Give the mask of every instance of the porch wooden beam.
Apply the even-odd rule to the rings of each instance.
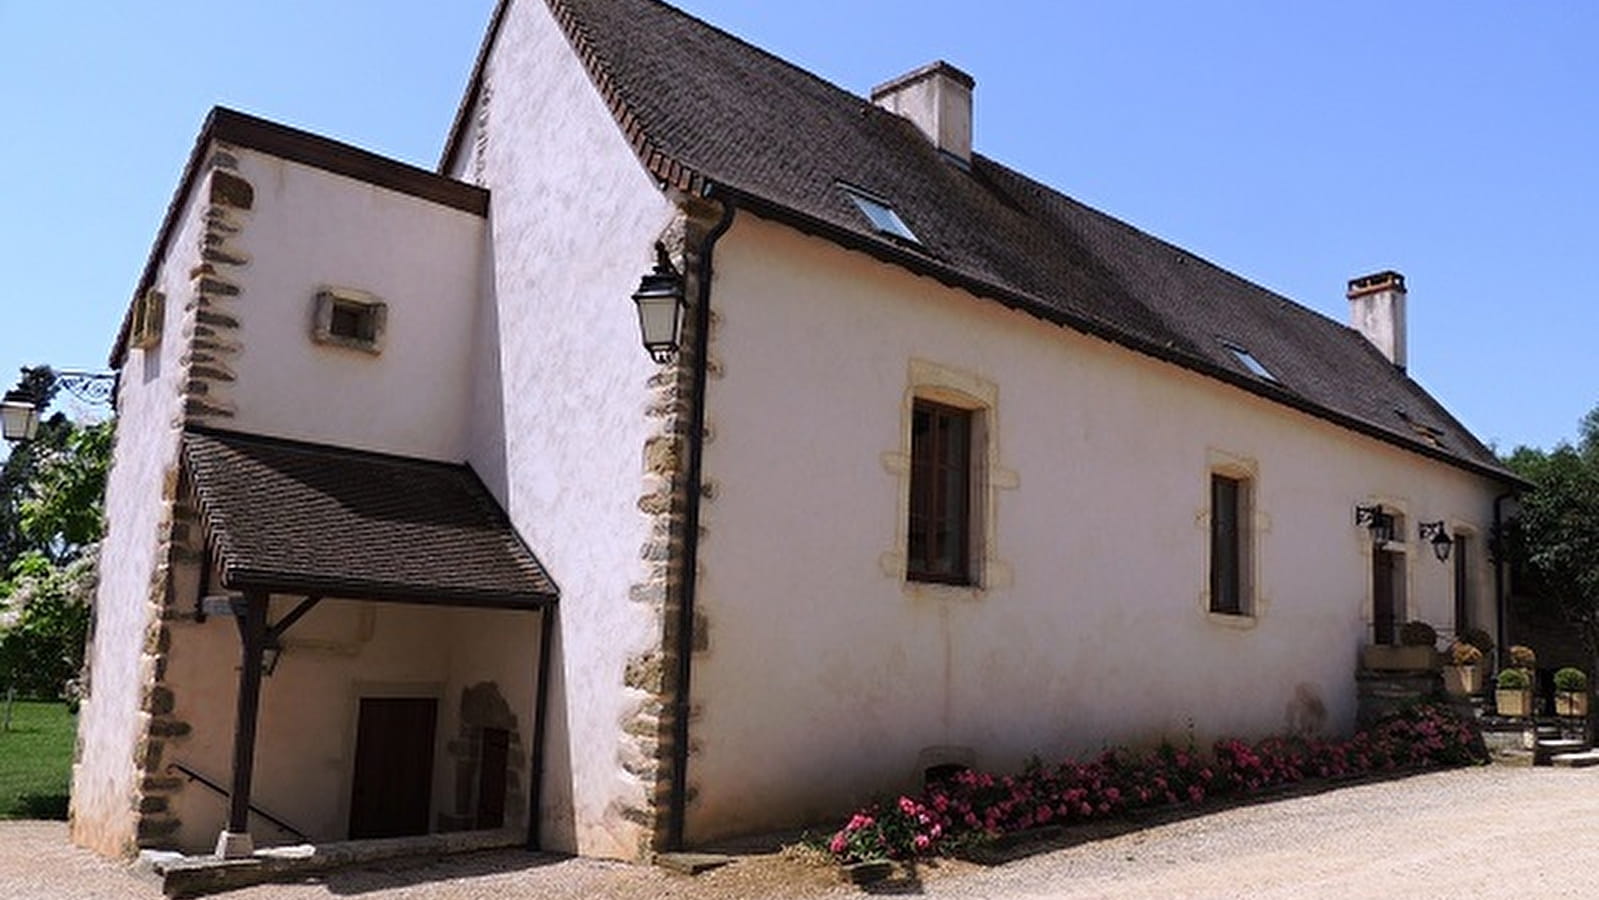
[[[268,594],[258,591],[246,592],[243,614],[238,619],[241,636],[241,663],[237,697],[232,778],[229,799],[229,813],[227,829],[218,841],[218,853],[223,856],[246,855],[253,851],[248,834],[248,822],[263,662],[263,651],[266,645]]]
[[[275,644],[289,628],[310,611],[321,601],[322,596],[309,596],[269,628],[267,634],[267,645]]]

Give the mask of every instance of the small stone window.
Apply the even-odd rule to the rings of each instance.
[[[317,342],[377,354],[381,352],[387,317],[387,304],[364,292],[339,289],[327,289],[316,294],[313,329],[313,339]]]
[[[150,288],[135,301],[130,329],[129,342],[132,347],[146,349],[154,346],[160,342],[164,317],[164,293]]]

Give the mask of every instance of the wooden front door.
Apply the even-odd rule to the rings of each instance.
[[[350,818],[350,838],[355,839],[428,834],[437,702],[434,698],[361,698],[359,712]]]
[[[1397,554],[1382,549],[1373,549],[1373,603],[1374,643],[1381,645],[1397,644],[1396,624],[1397,610],[1395,586]]]

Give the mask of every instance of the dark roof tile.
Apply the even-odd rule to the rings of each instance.
[[[224,587],[354,598],[459,605],[531,608],[555,600],[558,591],[539,562],[519,538],[500,508],[468,467],[230,432],[190,429],[183,436],[183,464],[223,572]]]

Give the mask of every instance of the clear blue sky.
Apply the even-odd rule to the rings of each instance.
[[[686,0],[687,9],[856,93],[933,58],[946,58],[976,77],[976,149],[1341,321],[1347,278],[1392,266],[1410,282],[1410,371],[1478,434],[1505,449],[1521,443],[1543,446],[1574,436],[1577,420],[1599,401],[1599,287],[1599,4],[1584,2],[1035,2]],[[111,4],[0,0],[0,378],[9,386],[20,364],[101,367],[200,122],[212,104],[227,104],[431,168],[467,78],[493,0]]]

